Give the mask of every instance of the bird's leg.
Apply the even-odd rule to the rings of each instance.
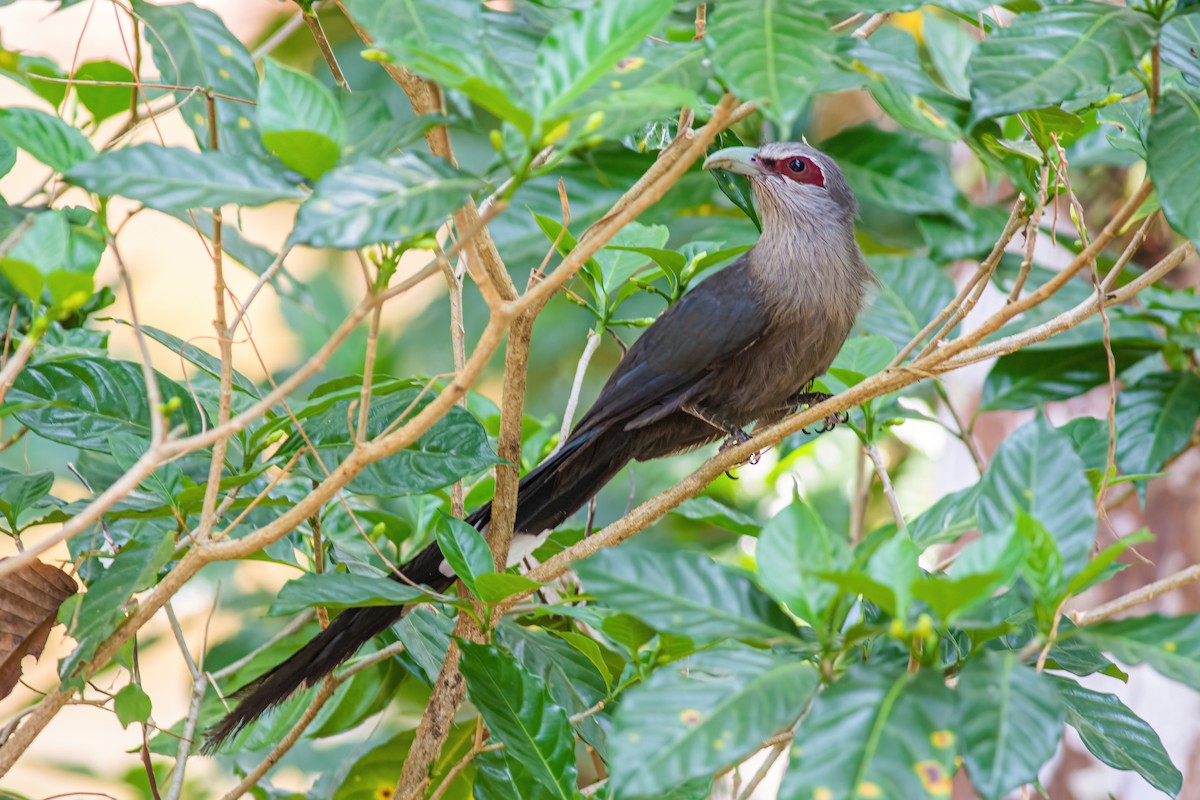
[[[729,435],[720,446],[719,451],[747,442],[751,437],[742,428],[692,404],[687,404],[682,407],[683,411],[701,420],[715,428]],[[760,453],[754,452],[747,461],[752,465],[757,463],[760,457]]]
[[[830,399],[833,395],[823,392],[811,391],[811,384],[804,389],[788,399],[795,407],[802,405],[810,407]],[[843,411],[834,413],[826,417],[817,432],[820,433],[830,431],[838,424],[848,423],[849,419],[848,413]]]

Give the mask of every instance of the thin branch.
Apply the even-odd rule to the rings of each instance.
[[[234,788],[222,796],[222,800],[236,800],[248,792],[283,756],[295,743],[320,711],[339,685],[335,677],[331,674],[322,683],[317,693],[300,718],[260,763],[253,768]]]
[[[1192,565],[1169,576],[1139,588],[1088,611],[1075,611],[1070,614],[1073,622],[1080,627],[1106,620],[1121,612],[1148,602],[1166,593],[1200,580],[1200,565]]]
[[[227,323],[225,305],[227,288],[224,277],[223,262],[223,222],[221,209],[215,207],[212,211],[212,238],[211,256],[214,278],[214,313],[213,326],[217,334],[220,369],[217,426],[227,424],[231,414],[232,392],[232,332]],[[228,436],[217,438],[214,443],[198,526],[193,535],[199,539],[208,538],[217,520],[215,514],[227,447]],[[210,95],[206,98],[209,130],[209,147],[215,152],[218,148],[217,112],[214,98]]]
[[[590,361],[602,341],[602,336],[594,330],[589,330],[587,334],[587,343],[578,361],[573,382],[560,429],[559,440],[556,450],[562,446],[568,438],[578,403],[583,381]]]
[[[1005,227],[989,255],[979,266],[974,274],[964,285],[953,300],[949,303],[903,347],[888,367],[897,367],[931,334],[942,326],[963,304],[979,282],[991,274],[1002,257],[1009,242],[1020,226],[1023,198],[1019,198],[1014,204]]]
[[[790,741],[783,741],[773,745],[764,760],[750,780],[743,788],[737,800],[751,800],[754,792],[782,754],[789,746]]]
[[[346,91],[350,91],[350,87],[325,34],[314,6],[311,12],[302,12],[302,18],[316,42],[329,69],[336,83]]]
[[[863,446],[863,450],[873,465],[876,473],[880,480],[882,489],[887,500],[898,529],[903,529],[905,525],[903,514],[899,506],[895,491],[880,453],[875,445],[871,443]]]
[[[853,37],[864,40],[868,38],[886,23],[894,14],[894,12],[883,12],[875,14],[871,17],[860,27],[852,34]]]

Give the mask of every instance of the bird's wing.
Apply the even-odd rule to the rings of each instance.
[[[634,425],[655,419],[674,410],[687,401],[688,393],[714,365],[744,349],[762,334],[766,325],[765,315],[744,273],[745,260],[738,261],[697,285],[659,317],[629,349],[608,380],[593,406],[580,421],[572,436],[612,422],[638,420]]]

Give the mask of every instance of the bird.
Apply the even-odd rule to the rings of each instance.
[[[759,208],[762,231],[756,244],[732,263],[702,280],[662,313],[628,349],[592,404],[557,450],[520,480],[509,567],[533,552],[553,530],[594,497],[629,462],[656,459],[724,440],[722,447],[750,440],[745,428],[777,421],[797,409],[829,397],[811,390],[813,380],[826,372],[850,333],[874,277],[854,238],[859,205],[844,175],[833,159],[803,141],[724,148],[709,154],[702,167],[747,176]],[[371,639],[399,620],[410,606],[379,606],[347,609],[289,658],[233,694],[239,704],[207,732],[205,748],[208,753],[303,686],[313,686]],[[442,592],[457,579],[435,541],[397,569],[392,579]],[[491,519],[490,502],[471,513],[465,521],[485,534]],[[840,421],[837,416],[826,419],[825,429]]]

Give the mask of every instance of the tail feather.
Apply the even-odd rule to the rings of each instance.
[[[207,733],[203,750],[209,753],[274,706],[279,705],[304,686],[313,686],[354,654],[365,643],[401,619],[409,606],[351,608],[338,615],[324,631],[279,665],[232,694],[239,704]],[[587,502],[630,460],[624,434],[594,430],[567,440],[563,447],[522,479],[518,491],[516,532],[534,534],[556,527]],[[444,557],[434,542],[400,568],[400,576],[391,576],[394,580],[428,585],[436,591],[446,590],[456,579],[442,572]],[[474,511],[466,520],[481,531],[491,520],[491,502]]]
[[[288,659],[234,693],[231,697],[238,700],[238,705],[206,734],[203,750],[210,753],[268,710],[282,703],[303,687],[315,685],[338,666],[352,656],[367,642],[401,619],[410,606],[379,606],[348,609],[336,617],[329,626]],[[444,591],[455,580],[438,570],[444,557],[435,542],[401,567],[401,573],[407,581],[426,585],[437,591]]]

